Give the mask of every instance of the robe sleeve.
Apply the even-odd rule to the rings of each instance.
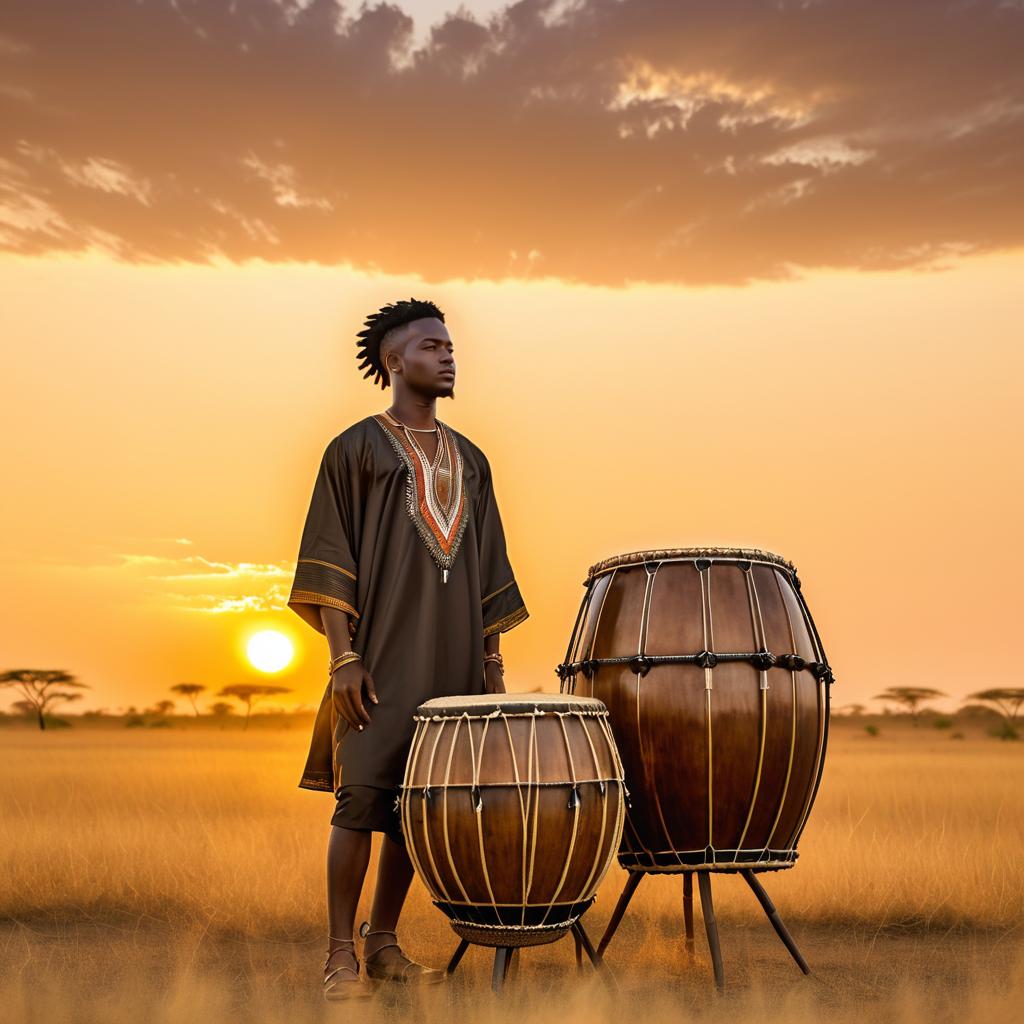
[[[475,509],[479,550],[484,636],[506,631],[528,618],[528,613],[507,555],[505,538],[498,508],[494,495],[489,463],[480,452],[483,470],[479,500]]]
[[[300,542],[293,582],[287,606],[321,634],[325,632],[320,616],[320,606],[336,607],[349,613],[352,631],[359,614],[357,606],[356,576],[358,543],[353,534],[353,478],[346,472],[347,462],[342,442],[336,437],[326,446],[316,478]]]

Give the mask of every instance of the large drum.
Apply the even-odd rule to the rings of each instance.
[[[589,906],[619,846],[625,814],[622,769],[603,702],[593,698],[538,693],[443,696],[420,705],[400,796],[402,826],[411,860],[438,908],[445,913],[457,935],[471,942],[500,948],[535,945],[561,938]]]
[[[631,871],[658,872],[788,868],[797,860],[796,846],[813,804],[825,756],[832,675],[791,562],[769,552],[739,548],[686,548],[637,552],[611,558],[592,566],[584,583],[586,590],[564,663],[557,668],[564,692],[598,698],[608,706],[613,733],[624,765],[629,802],[618,862]]]

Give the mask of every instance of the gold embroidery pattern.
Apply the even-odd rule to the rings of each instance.
[[[377,414],[373,416],[407,469],[406,505],[408,513],[420,537],[441,569],[447,570],[452,567],[469,519],[469,505],[463,483],[463,458],[454,434],[448,426],[437,420],[438,432],[438,451],[432,464],[421,450],[413,447],[403,433],[392,427],[383,415]],[[441,479],[448,474],[447,482]]]
[[[292,591],[287,604],[298,603],[306,603],[334,607],[346,611],[357,619],[360,615],[353,606],[347,602],[329,596],[307,591]]]
[[[526,619],[529,614],[525,606],[521,606],[518,609],[489,625],[484,628],[483,634],[485,637],[494,633],[506,631]]]
[[[486,604],[490,600],[497,595],[515,584],[515,578],[486,596],[482,600],[482,604]]]
[[[350,571],[342,567],[329,562],[313,558],[299,558],[296,562],[305,562],[317,564],[335,569],[350,577],[354,581],[358,578]]]

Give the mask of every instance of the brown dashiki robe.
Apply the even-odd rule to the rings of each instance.
[[[360,733],[335,711],[329,680],[315,720],[308,757],[299,787],[335,793],[337,804],[331,824],[386,833],[402,844],[398,798],[418,705],[431,697],[483,692],[484,636],[512,628],[529,616],[506,554],[505,540],[486,456],[470,440],[438,421],[438,453],[433,463],[385,413],[360,420],[328,442],[317,475],[303,532],[288,606],[323,635],[320,604],[349,611],[353,645],[373,679],[379,703],[363,700],[372,721]]]

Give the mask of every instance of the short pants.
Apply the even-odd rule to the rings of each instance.
[[[397,806],[400,790],[398,786],[391,789],[359,785],[341,785],[337,795],[337,805],[331,820],[332,825],[358,830],[382,832],[399,845],[404,846],[405,840],[401,828],[401,816]]]

